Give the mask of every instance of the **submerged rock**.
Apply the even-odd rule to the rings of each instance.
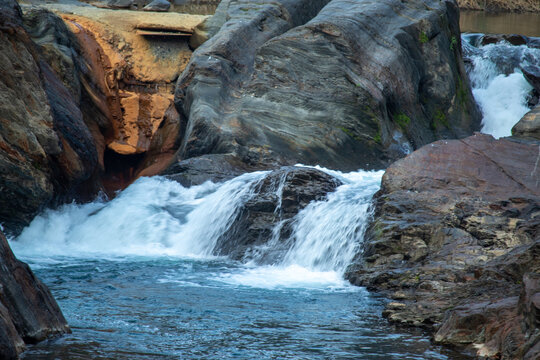
[[[324,199],[328,193],[333,191],[342,183],[337,179],[321,171],[312,168],[292,167],[285,167],[271,172],[256,184],[249,199],[243,205],[229,231],[218,239],[215,249],[216,255],[226,255],[233,259],[240,260],[253,260],[260,263],[277,263],[291,246],[290,240],[292,221],[293,217],[311,202]]]
[[[190,63],[178,81],[175,96],[176,107],[188,121],[178,158],[183,159],[210,154],[250,154],[249,159],[260,158],[259,163],[272,159],[280,164],[315,163],[335,169],[381,168],[412,150],[439,138],[464,137],[479,128],[480,114],[472,97],[461,56],[457,5],[452,1],[348,1],[344,0],[322,1],[291,0],[269,1],[221,1],[214,18],[204,24],[209,39],[195,51]]]
[[[390,321],[429,328],[436,333],[436,342],[467,347],[482,356],[507,359],[518,358],[531,351],[540,339],[537,328],[531,327],[530,320],[536,312],[530,294],[526,299],[522,292],[535,293],[539,290],[527,290],[525,284],[540,271],[540,165],[540,142],[532,140],[493,139],[490,135],[476,134],[463,140],[439,141],[424,147],[389,167],[383,177],[381,189],[375,198],[375,214],[366,234],[363,256],[349,269],[347,277],[355,284],[390,293],[400,292],[406,307],[389,309],[384,313]]]
[[[32,344],[43,340],[49,337],[70,332],[69,328],[56,302],[47,287],[36,278],[26,263],[19,261],[15,258],[4,236],[0,231],[0,353],[3,360],[18,359],[18,355],[24,350],[25,344]]]

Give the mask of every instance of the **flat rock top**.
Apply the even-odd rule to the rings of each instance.
[[[59,14],[74,32],[83,30],[91,33],[113,63],[120,62],[122,58],[126,60],[131,70],[131,74],[137,81],[155,83],[172,83],[184,69],[191,56],[191,51],[188,47],[186,37],[180,37],[173,40],[164,40],[158,36],[146,37],[137,33],[137,28],[150,29],[155,32],[176,32],[189,35],[195,27],[205,20],[209,16],[184,14],[171,12],[164,13],[156,12],[104,9],[86,5],[82,3],[40,4],[40,6]]]

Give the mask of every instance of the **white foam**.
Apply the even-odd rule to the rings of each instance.
[[[252,184],[265,174],[260,172],[243,175],[222,185],[218,185],[208,182],[199,186],[185,188],[176,182],[159,177],[141,178],[122,192],[110,202],[98,201],[82,205],[78,204],[68,204],[56,210],[48,210],[36,217],[17,239],[10,242],[14,251],[18,256],[35,258],[53,256],[62,256],[88,258],[108,258],[118,256],[153,256],[210,257],[216,237],[227,229],[243,196],[250,191]]]
[[[243,269],[232,273],[219,275],[216,279],[227,284],[269,289],[290,288],[301,288],[330,290],[334,291],[339,290],[343,290],[354,291],[354,288],[347,282],[343,278],[341,273],[334,271],[316,271],[297,265],[291,265],[287,266],[263,266]]]
[[[502,74],[495,77],[491,80],[486,88],[479,88],[473,89],[473,94],[479,105],[483,114],[482,126],[482,132],[493,135],[496,138],[510,136],[512,127],[530,110],[527,106],[527,96],[533,88],[524,78],[520,72],[516,72],[508,76]]]
[[[527,100],[532,88],[519,69],[520,66],[531,65],[540,65],[540,49],[535,49],[524,46],[514,46],[504,42],[490,44],[476,48],[469,55],[472,61],[472,68],[469,73],[474,97],[479,105],[483,115],[482,124],[482,132],[492,135],[496,138],[510,136],[512,127],[530,110],[527,106]],[[465,46],[470,46],[465,39]]]

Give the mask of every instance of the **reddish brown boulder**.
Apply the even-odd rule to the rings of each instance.
[[[37,279],[30,269],[27,264],[19,261],[15,258],[2,232],[0,232],[0,354],[2,359],[17,359],[19,354],[24,350],[25,343],[30,344],[43,340],[49,337],[70,332],[69,328],[56,302],[47,287]]]
[[[347,273],[353,283],[386,293],[402,302],[405,306],[388,308],[383,314],[391,321],[428,328],[436,333],[435,341],[443,344],[458,345],[483,356],[507,359],[518,358],[528,352],[537,354],[538,329],[536,318],[536,287],[532,285],[531,274],[540,273],[540,141],[508,138],[496,140],[488,135],[477,134],[462,140],[439,141],[424,147],[390,166],[383,177],[381,189],[375,198],[375,216],[366,234],[363,256]]]

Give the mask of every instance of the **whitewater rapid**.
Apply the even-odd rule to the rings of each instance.
[[[104,259],[119,261],[151,257],[170,257],[209,260],[216,258],[218,238],[230,229],[242,205],[255,195],[255,187],[269,172],[255,172],[246,174],[220,184],[209,182],[188,188],[163,177],[140,178],[111,201],[101,199],[85,204],[67,204],[55,210],[47,210],[36,218],[11,244],[16,256],[35,263],[52,262],[67,258],[78,259]],[[281,286],[324,287],[347,286],[342,275],[356,253],[361,242],[369,214],[371,197],[378,190],[383,171],[373,172],[362,171],[346,173],[322,169],[344,182],[324,200],[313,202],[295,216],[290,248],[279,263],[261,266],[254,261],[245,264],[239,272],[215,276],[226,283],[273,288]],[[282,187],[277,187],[276,192],[282,191]]]
[[[540,49],[530,48],[525,45],[515,46],[503,41],[498,43],[485,45],[480,44],[481,34],[462,34],[464,57],[469,60],[468,73],[470,79],[474,97],[483,113],[482,132],[492,135],[496,138],[510,136],[512,127],[531,109],[527,106],[532,87],[523,76],[521,68],[528,65],[540,65]]]

